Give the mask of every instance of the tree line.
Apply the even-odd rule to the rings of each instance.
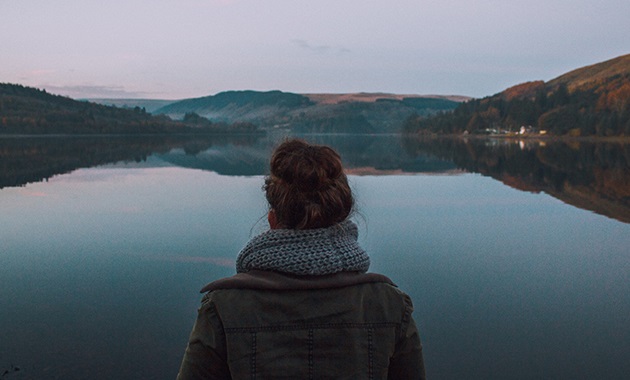
[[[0,83],[0,134],[134,134],[157,133],[249,133],[256,132],[256,126],[248,123],[229,124],[212,122],[197,115],[182,121],[173,120],[164,115],[152,115],[143,108],[137,107],[130,109],[102,105],[85,101],[78,101],[62,96],[49,94],[46,91],[14,84]]]
[[[499,94],[481,99],[474,99],[461,104],[451,112],[442,112],[432,117],[413,116],[407,119],[403,127],[404,133],[417,134],[507,133],[518,132],[523,126],[530,132],[546,133],[558,136],[630,136],[630,74],[623,74],[597,81],[584,86],[571,89],[565,84],[551,86],[541,82],[530,82],[507,90]]]

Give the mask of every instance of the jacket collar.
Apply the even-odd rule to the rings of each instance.
[[[340,288],[359,284],[370,283],[385,283],[396,286],[389,278],[383,275],[374,273],[343,272],[327,275],[300,276],[270,271],[254,270],[250,271],[237,274],[233,276],[217,280],[208,284],[201,289],[201,293],[222,289],[248,289],[271,290],[308,290]]]

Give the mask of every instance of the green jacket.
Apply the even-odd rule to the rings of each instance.
[[[425,375],[420,338],[412,316],[412,302],[408,296],[396,288],[388,278],[382,275],[345,272],[323,276],[293,276],[267,271],[249,271],[211,283],[201,290],[208,293],[204,296],[181,366],[178,379],[423,379]]]

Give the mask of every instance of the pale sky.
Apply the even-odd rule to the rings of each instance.
[[[319,0],[0,0],[0,82],[17,83],[77,98],[94,97],[178,99],[210,95],[227,90],[278,90],[301,93],[385,92],[407,94],[463,95],[481,97],[499,92],[512,85],[532,80],[550,80],[570,70],[630,53],[630,1],[622,0]]]

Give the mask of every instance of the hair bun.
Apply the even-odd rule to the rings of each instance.
[[[340,156],[332,149],[326,146],[311,145],[301,140],[288,140],[281,144],[273,153],[270,165],[272,173],[266,178],[264,188],[270,205],[275,211],[280,222],[288,228],[317,228],[334,224],[343,221],[349,214],[353,205],[352,195],[345,176]]]

